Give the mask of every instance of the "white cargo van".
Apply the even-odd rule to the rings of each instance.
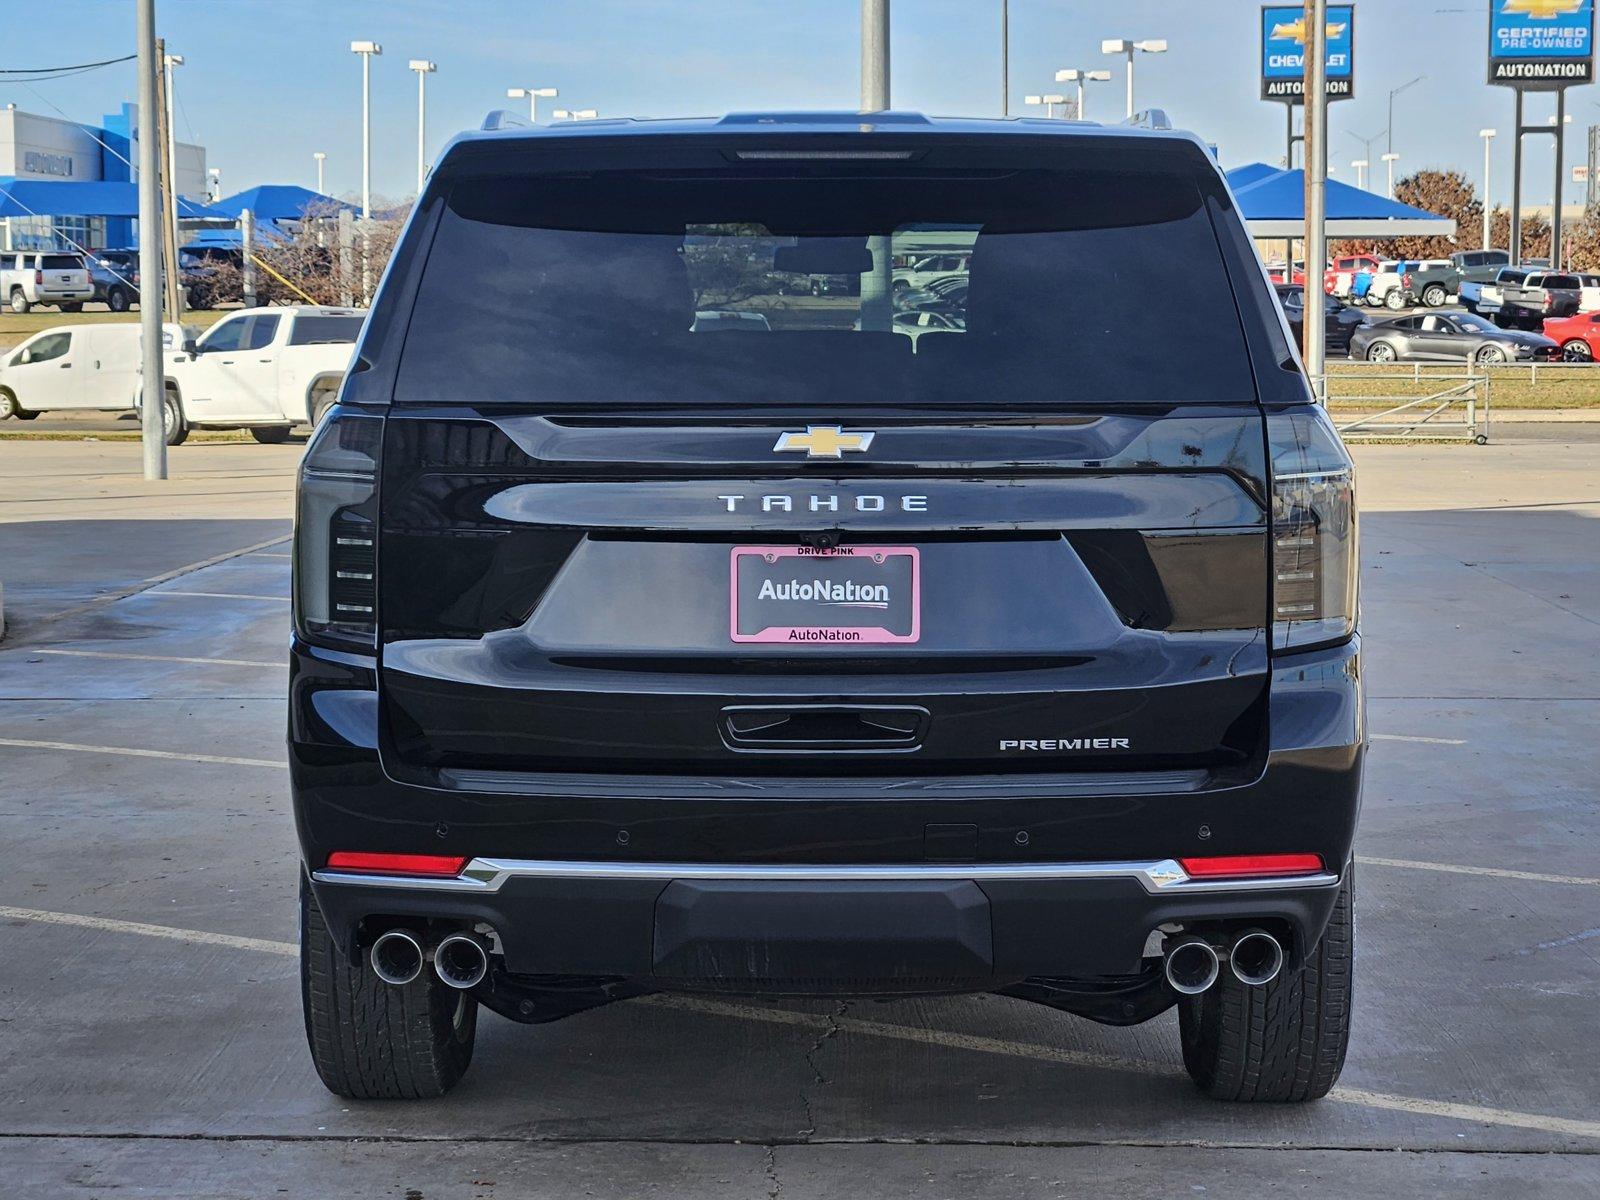
[[[129,411],[134,408],[140,385],[140,326],[134,323],[116,324],[107,323],[54,327],[40,332],[0,358],[0,416],[31,420],[42,411],[61,410]],[[183,345],[186,334],[181,325],[171,324],[163,326],[163,344],[169,350]]]

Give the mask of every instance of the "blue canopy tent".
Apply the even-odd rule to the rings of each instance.
[[[1455,236],[1455,221],[1329,178],[1326,185],[1326,233],[1331,238],[1382,238],[1402,236]],[[1304,204],[1304,170],[1285,170],[1254,162],[1225,172],[1252,238],[1292,239],[1303,236],[1305,219]]]
[[[138,188],[136,183],[123,181],[67,181],[19,180],[14,177],[0,177],[0,217],[49,216],[138,218]],[[232,221],[234,216],[209,206],[179,197],[179,219],[185,221]]]
[[[249,210],[256,222],[295,221],[303,219],[308,209],[316,209],[321,216],[341,209],[355,211],[354,207],[312,190],[294,185],[262,185],[242,191],[217,202],[212,207],[236,220],[244,210]]]

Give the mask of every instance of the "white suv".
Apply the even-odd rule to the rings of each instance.
[[[0,290],[13,313],[24,314],[37,304],[56,305],[63,311],[81,311],[84,302],[93,298],[94,291],[88,270],[81,256],[71,253],[49,252],[8,252],[0,256]]]

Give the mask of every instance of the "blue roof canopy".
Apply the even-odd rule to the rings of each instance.
[[[213,207],[220,212],[237,219],[244,210],[249,209],[256,221],[302,220],[308,208],[314,207],[325,212],[355,207],[309,189],[295,185],[262,185],[242,191],[217,202]]]
[[[51,216],[138,218],[138,188],[136,183],[121,181],[49,181],[0,177],[0,217]],[[179,215],[182,220],[230,220],[230,216],[211,207],[179,197]]]
[[[1379,238],[1401,236],[1454,236],[1457,227],[1453,220],[1329,178],[1326,184],[1326,227],[1329,238]],[[1280,169],[1254,162],[1225,172],[1253,238],[1291,238],[1303,235],[1305,171]]]

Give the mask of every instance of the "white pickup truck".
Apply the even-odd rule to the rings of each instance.
[[[286,440],[294,423],[315,423],[334,402],[365,318],[362,310],[330,307],[290,306],[243,310],[216,323],[198,340],[187,340],[180,351],[166,358],[165,428],[168,445],[180,444],[194,428],[248,428],[257,441],[270,444]]]

